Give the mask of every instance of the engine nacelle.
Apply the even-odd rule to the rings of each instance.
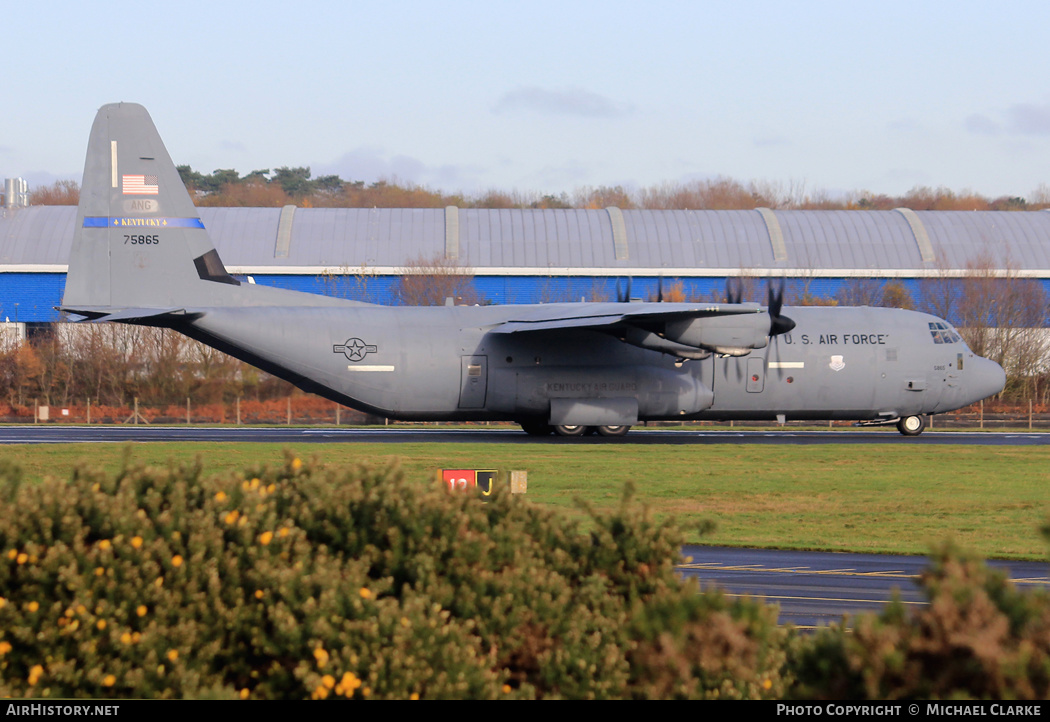
[[[730,356],[745,356],[754,349],[763,348],[767,345],[771,327],[771,319],[769,313],[746,313],[742,314],[719,315],[672,322],[666,324],[664,336],[671,341],[695,348],[699,348]]]
[[[636,328],[631,328],[626,330],[622,337],[623,342],[643,348],[657,351],[680,358],[694,360],[701,360],[711,356],[711,351],[674,342],[652,332]]]

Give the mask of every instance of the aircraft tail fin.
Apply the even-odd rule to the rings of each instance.
[[[170,309],[193,305],[238,305],[238,281],[228,274],[146,109],[136,104],[120,103],[103,106],[97,113],[90,136],[62,309],[136,309],[139,317],[148,309]]]

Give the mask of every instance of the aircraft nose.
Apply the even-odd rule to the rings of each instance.
[[[970,363],[970,367],[967,371],[967,388],[973,391],[973,403],[999,393],[1004,389],[1006,381],[1005,371],[998,363],[986,358],[975,356]]]

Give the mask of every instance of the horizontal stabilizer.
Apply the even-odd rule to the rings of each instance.
[[[162,325],[166,321],[186,321],[201,317],[202,313],[190,312],[183,308],[169,308],[165,309],[147,308],[114,309],[107,307],[82,307],[78,308],[66,307],[58,307],[59,311],[83,317],[82,320],[133,323],[147,321]]]

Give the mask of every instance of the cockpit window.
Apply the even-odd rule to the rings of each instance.
[[[961,341],[961,337],[945,322],[929,322],[929,327],[932,338],[936,344],[944,344],[957,343]]]

